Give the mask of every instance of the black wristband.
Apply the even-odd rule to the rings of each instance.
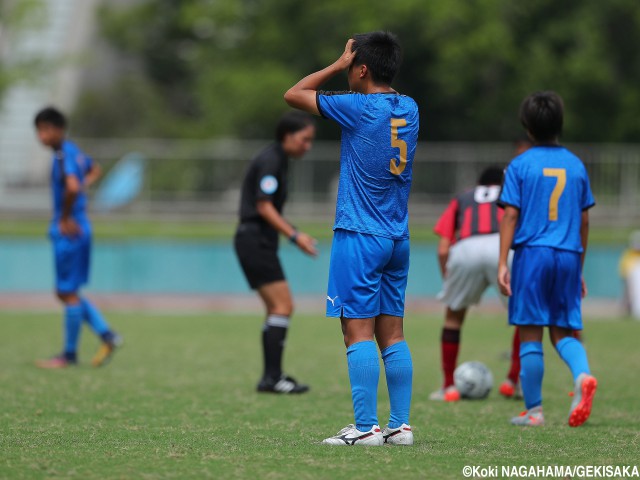
[[[294,231],[290,237],[289,236],[289,241],[293,244],[297,244],[298,236],[298,232],[299,231],[295,230]]]

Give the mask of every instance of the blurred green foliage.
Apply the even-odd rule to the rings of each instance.
[[[636,119],[640,106],[640,62],[636,51],[640,41],[640,2],[636,0],[583,0],[519,2],[512,0],[402,0],[366,0],[306,2],[297,0],[151,0],[123,7],[105,4],[100,14],[102,33],[114,47],[139,66],[106,90],[86,93],[78,111],[77,134],[98,136],[269,137],[274,119],[287,108],[281,95],[301,77],[331,63],[341,52],[350,34],[384,28],[396,32],[404,46],[404,63],[395,84],[397,89],[416,98],[422,111],[422,139],[445,140],[511,140],[522,133],[516,115],[521,98],[535,90],[554,89],[564,97],[567,108],[565,136],[566,141],[640,141],[640,123]],[[323,125],[320,133],[325,138],[338,135],[337,129]],[[338,77],[327,88],[344,89],[347,81]]]
[[[2,47],[11,45],[22,35],[32,34],[33,29],[41,25],[44,20],[44,12],[42,0],[4,0],[0,5],[0,100],[7,89],[17,81],[32,81],[43,71],[43,63],[41,59],[32,57],[11,57],[8,53],[9,49]]]

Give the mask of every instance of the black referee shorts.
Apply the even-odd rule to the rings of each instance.
[[[251,288],[255,290],[264,285],[273,282],[285,280],[284,272],[277,254],[277,236],[275,244],[272,239],[266,237],[262,233],[259,225],[245,224],[241,224],[236,232],[234,240],[234,248],[239,261],[246,278]]]

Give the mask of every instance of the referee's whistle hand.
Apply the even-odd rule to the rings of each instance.
[[[317,241],[312,237],[304,233],[300,232],[298,235],[296,242],[297,246],[306,254],[314,257],[318,255],[317,245]]]

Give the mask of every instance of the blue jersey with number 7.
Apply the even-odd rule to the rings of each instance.
[[[417,104],[412,98],[392,92],[388,93],[363,94],[350,92],[320,92],[317,96],[317,105],[322,116],[336,121],[342,129],[341,144],[340,175],[334,228],[386,237],[396,240],[408,238],[408,201],[412,178],[412,170],[419,128],[419,117]]]
[[[512,248],[523,246],[541,246],[577,252],[583,252],[580,234],[582,212],[595,205],[587,172],[581,160],[564,147],[558,146],[538,146],[528,150],[514,159],[507,168],[502,192],[500,196],[500,203],[505,206],[512,206],[520,210]]]

